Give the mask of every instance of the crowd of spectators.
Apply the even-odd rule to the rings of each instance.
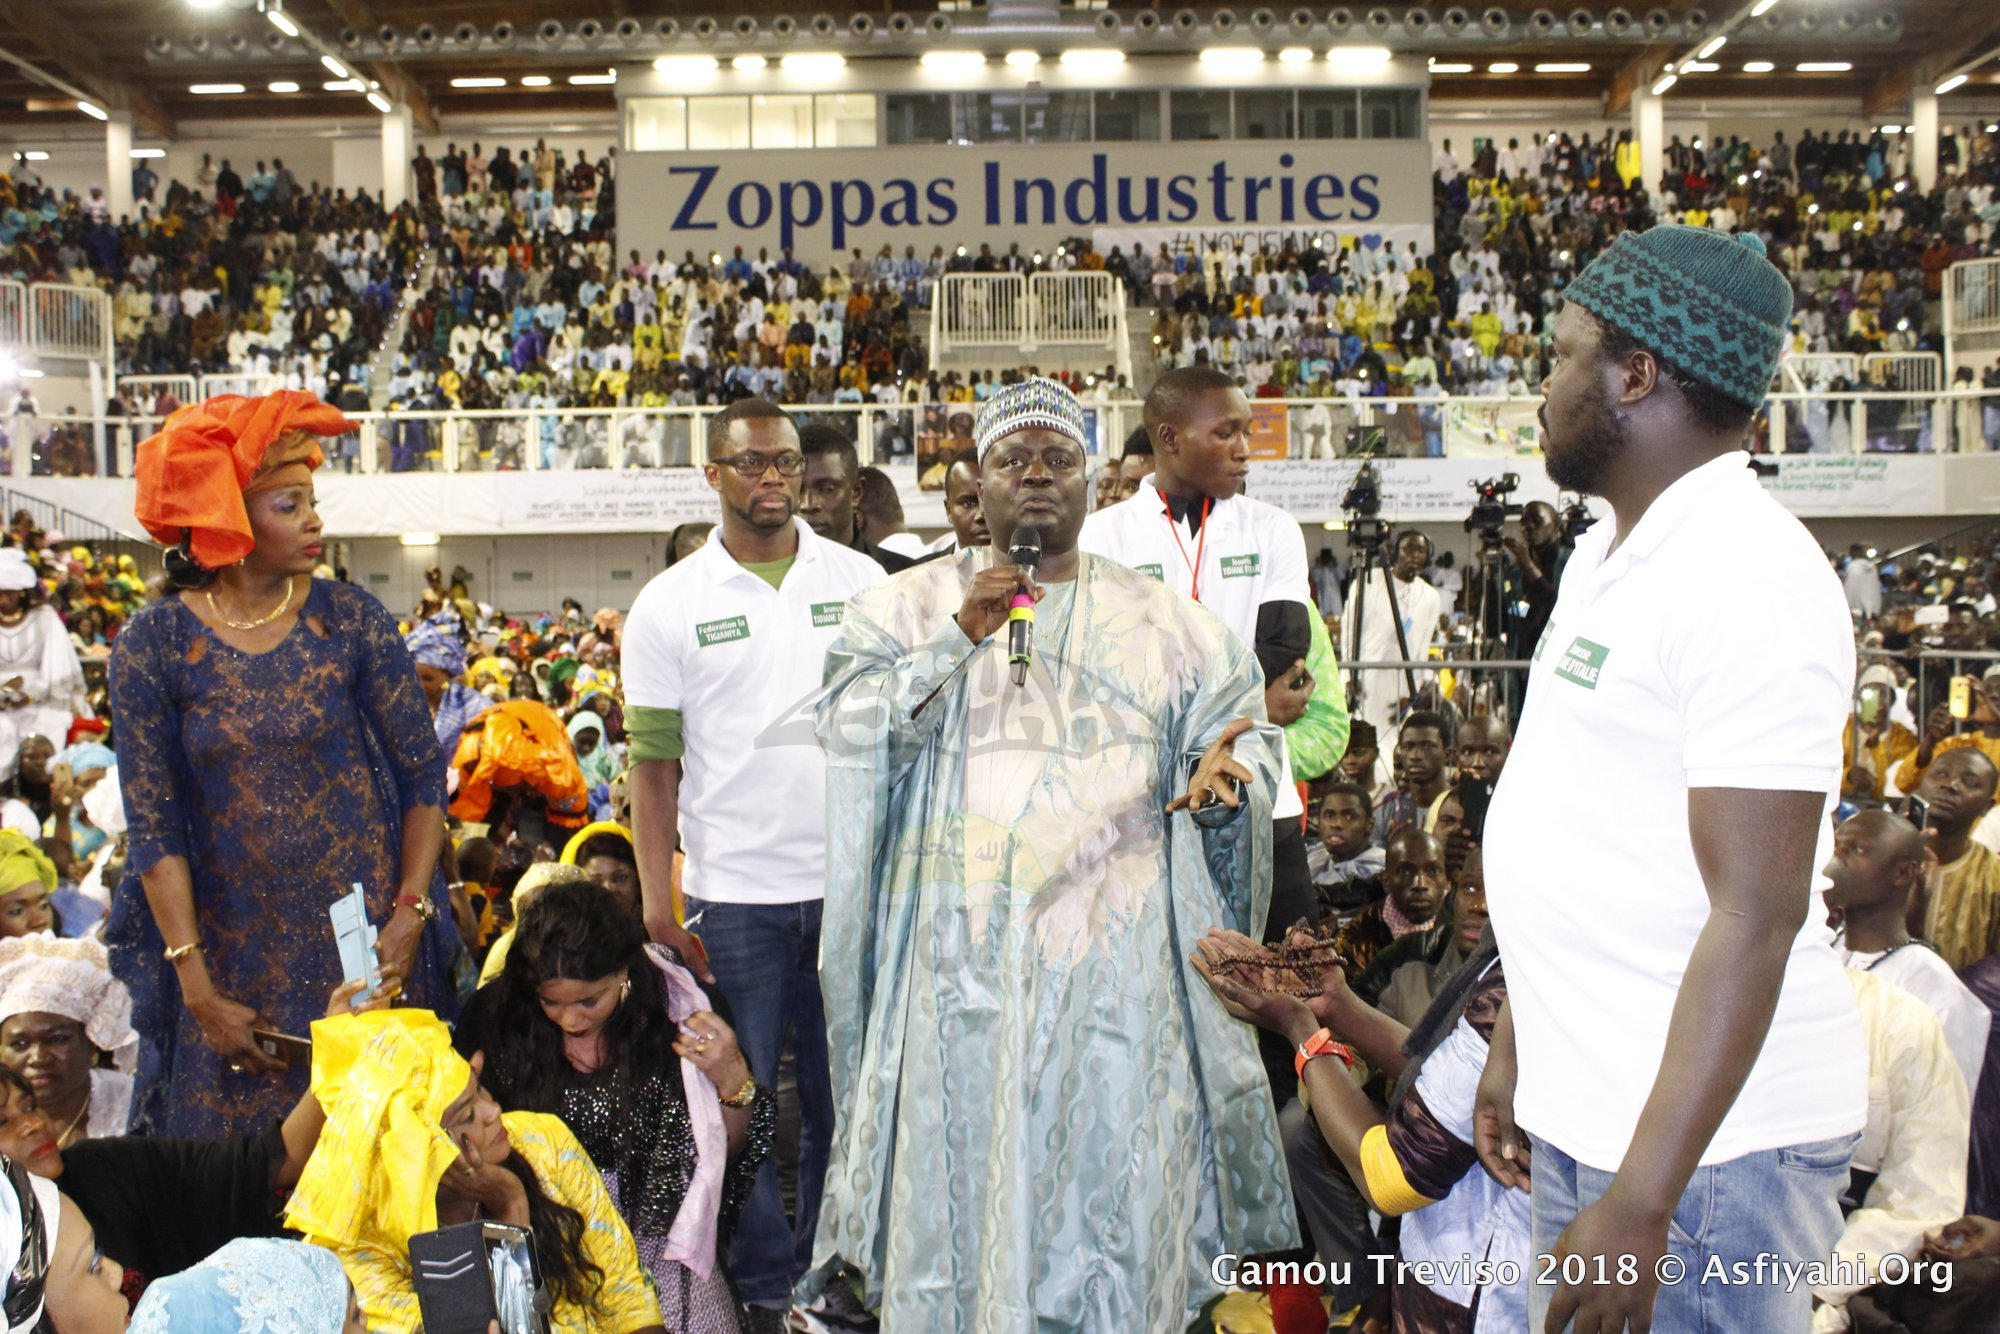
[[[1130,291],[1151,293],[1159,366],[1205,364],[1226,368],[1252,395],[1270,397],[1524,396],[1538,392],[1563,287],[1622,231],[1668,221],[1757,234],[1796,287],[1794,352],[1851,354],[1852,362],[1814,363],[1804,381],[1834,390],[1894,386],[1880,378],[1863,383],[1858,358],[1865,353],[1939,349],[1938,299],[1944,270],[1954,262],[2000,253],[2000,140],[1969,126],[1942,139],[1938,183],[1924,193],[1908,173],[1909,136],[1810,133],[1794,146],[1777,130],[1768,143],[1670,141],[1656,193],[1641,187],[1637,152],[1627,132],[1486,140],[1462,158],[1445,139],[1434,155],[1435,253],[1427,257],[1363,243],[1325,252],[1318,243],[1109,260],[1133,273]],[[1810,447],[1823,448],[1840,423],[1812,424]],[[2000,388],[1998,367],[1984,375],[1984,388]]]

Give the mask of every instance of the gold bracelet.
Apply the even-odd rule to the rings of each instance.
[[[203,946],[198,940],[181,946],[166,948],[163,952],[164,958],[171,963],[177,963],[190,955],[203,952]]]
[[[721,1105],[734,1109],[748,1108],[753,1104],[759,1089],[754,1077],[748,1074],[736,1093],[726,1098],[719,1098]]]

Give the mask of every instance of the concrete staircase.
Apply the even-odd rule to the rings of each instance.
[[[383,339],[367,365],[367,379],[371,410],[382,411],[389,405],[388,383],[394,372],[396,355],[402,344],[414,306],[429,280],[435,264],[435,247],[427,247],[417,259],[396,307],[385,328]]]

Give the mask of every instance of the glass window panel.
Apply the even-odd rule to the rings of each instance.
[[[1172,140],[1178,141],[1227,139],[1230,133],[1230,93],[1225,90],[1189,90],[1174,90],[1170,95]]]
[[[812,97],[808,94],[758,94],[751,97],[751,146],[760,149],[787,149],[814,147]]]
[[[686,99],[681,97],[634,97],[626,99],[626,129],[624,146],[627,151],[680,151],[686,149]]]
[[[1006,92],[961,94],[954,99],[955,138],[961,142],[984,143],[1014,143],[1021,139],[1022,93],[1010,90]]]
[[[1289,89],[1259,89],[1255,90],[1237,90],[1234,95],[1235,139],[1296,139],[1294,120],[1293,91]]]
[[[1156,89],[1132,91],[1099,91],[1094,94],[1095,139],[1099,141],[1158,141],[1160,137],[1160,94]]]
[[[1030,89],[1023,92],[1026,141],[1032,143],[1088,142],[1091,137],[1091,96],[1089,92]]]
[[[1350,89],[1300,89],[1297,96],[1300,124],[1300,137],[1312,139],[1351,139],[1360,137],[1357,91]]]
[[[951,94],[888,94],[883,98],[886,123],[885,142],[892,144],[948,143],[952,137]]]
[[[1397,139],[1418,137],[1419,92],[1414,89],[1363,89],[1361,95],[1364,136],[1373,139]]]
[[[815,142],[817,147],[874,147],[877,142],[877,97],[873,94],[844,93],[819,95],[814,98],[816,122]]]
[[[750,147],[750,120],[748,99],[744,97],[698,97],[688,99],[689,124],[688,147],[695,150],[741,149]]]

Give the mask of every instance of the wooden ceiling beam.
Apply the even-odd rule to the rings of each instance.
[[[1604,93],[1604,116],[1608,119],[1624,114],[1630,107],[1631,99],[1641,87],[1648,87],[1657,76],[1661,67],[1672,55],[1675,48],[1661,43],[1647,47],[1629,60],[1617,71]]]
[[[8,21],[38,49],[44,63],[91,94],[105,109],[129,113],[137,125],[162,138],[171,140],[177,136],[176,122],[149,90],[117,75],[100,62],[100,51],[44,3],[26,3],[10,7]]]

